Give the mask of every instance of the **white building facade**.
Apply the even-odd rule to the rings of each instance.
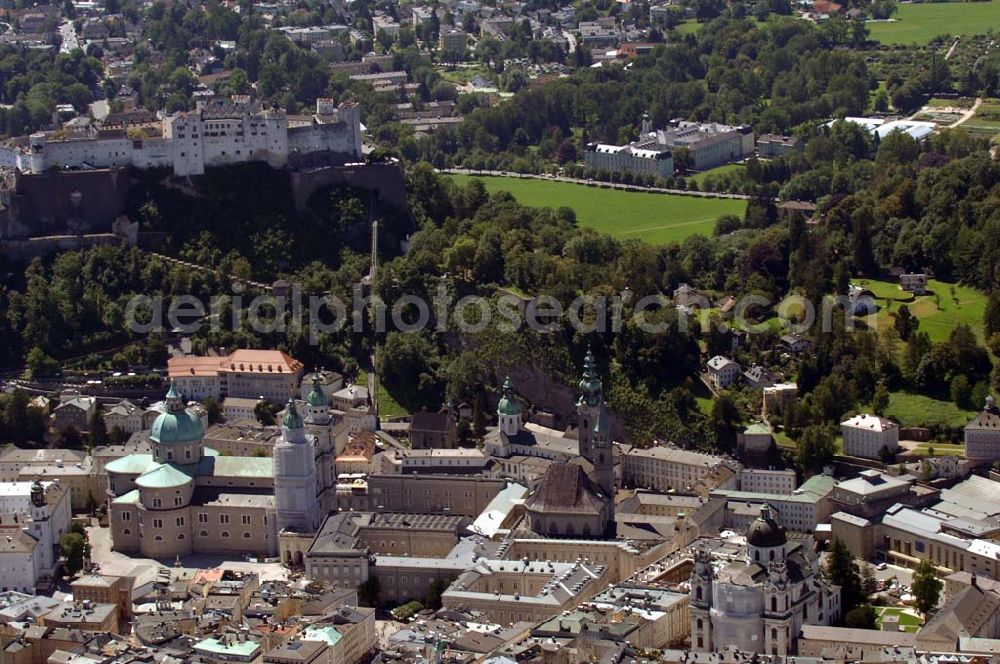
[[[899,449],[899,427],[896,423],[876,415],[862,414],[851,418],[841,423],[843,442],[844,454],[863,458],[880,459],[883,453],[895,454]]]
[[[52,168],[103,168],[132,166],[141,169],[168,168],[177,176],[201,175],[208,168],[254,161],[265,162],[275,168],[285,167],[291,156],[321,152],[339,153],[355,159],[362,157],[360,119],[360,107],[350,102],[337,105],[328,99],[318,99],[311,122],[291,125],[283,109],[258,109],[242,103],[201,103],[196,111],[168,115],[162,119],[162,137],[132,139],[125,134],[104,139],[96,135],[80,138],[54,140],[44,133],[32,134],[27,152],[7,150],[0,161],[11,162],[23,171],[41,173]]]

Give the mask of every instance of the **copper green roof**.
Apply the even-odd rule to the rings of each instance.
[[[497,413],[503,415],[517,415],[521,414],[522,410],[521,406],[514,392],[513,384],[509,375],[508,375],[503,385],[502,392],[502,397],[498,404]]]
[[[150,433],[151,440],[159,444],[189,443],[201,441],[203,434],[203,428],[200,418],[192,411],[188,409],[184,409],[177,411],[163,413],[156,418]]]
[[[581,401],[593,405],[597,404],[602,389],[602,385],[597,371],[595,358],[589,347],[584,362],[584,373],[579,385],[581,393]]]
[[[107,472],[111,473],[140,475],[150,469],[155,463],[151,454],[132,454],[114,460],[106,464],[105,469]]]
[[[214,638],[210,638],[195,643],[193,647],[195,650],[220,655],[251,657],[260,650],[260,645],[255,641],[251,639],[244,641],[240,641],[236,639],[224,641]]]
[[[592,430],[594,433],[605,434],[610,433],[608,417],[603,401],[601,401],[594,422]]]
[[[322,627],[307,627],[302,633],[301,640],[318,641],[326,642],[329,646],[334,646],[340,641],[342,637],[341,633],[332,626],[324,626]]]
[[[180,399],[181,397],[180,393],[176,386],[176,381],[171,381],[168,392],[165,399]]]
[[[282,422],[282,426],[287,429],[299,429],[303,427],[302,421],[298,414],[294,399],[290,396],[286,407],[286,411]]]
[[[192,477],[171,464],[164,464],[157,468],[149,471],[145,473],[136,479],[136,485],[142,488],[161,489],[182,487],[192,482]]]
[[[313,385],[311,390],[307,396],[307,403],[310,407],[317,408],[322,408],[328,406],[328,400],[321,387],[321,377],[318,373],[313,376]]]
[[[140,497],[140,492],[137,490],[133,490],[113,499],[112,502],[118,504],[135,504],[139,503]]]

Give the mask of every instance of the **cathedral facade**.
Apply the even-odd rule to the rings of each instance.
[[[276,556],[284,535],[312,535],[328,512],[336,509],[333,420],[325,397],[316,385],[307,400],[307,417],[303,420],[294,401],[290,399],[283,416],[281,436],[275,445],[273,458],[222,456],[203,444],[204,432],[199,415],[186,407],[174,384],[166,397],[166,411],[156,419],[150,433],[153,454],[133,454],[110,462],[106,468],[109,479],[109,509],[113,550],[162,559],[197,553],[232,553]]]
[[[797,637],[803,625],[833,625],[840,616],[840,587],[825,582],[820,572],[818,556],[809,544],[802,542],[788,542],[784,531],[774,519],[766,502],[748,530],[743,558],[734,560],[715,557],[703,551],[696,552],[694,570],[690,581],[691,645],[695,652],[719,652],[728,648],[754,653],[783,656],[795,654]]]
[[[534,493],[529,497],[525,504],[531,530],[547,537],[601,537],[613,534],[615,485],[613,445],[611,439],[609,417],[604,403],[602,386],[593,354],[588,350],[585,360],[583,377],[579,383],[580,395],[577,404],[579,427],[579,442],[578,459],[553,463],[549,467]],[[508,378],[498,409],[501,433],[515,432],[521,427],[520,408]]]

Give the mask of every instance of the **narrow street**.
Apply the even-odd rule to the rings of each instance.
[[[59,30],[62,41],[60,48],[60,53],[68,53],[80,47],[79,41],[72,21],[67,19],[60,23]]]

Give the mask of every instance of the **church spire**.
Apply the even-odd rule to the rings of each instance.
[[[318,371],[313,375],[312,384],[312,388],[307,397],[307,403],[310,407],[317,408],[322,408],[327,407],[329,403],[326,395],[322,388],[322,376]]]
[[[497,410],[498,421],[501,432],[509,436],[514,436],[520,431],[522,423],[522,407],[515,393],[513,382],[508,374],[501,390],[502,395],[498,403]]]
[[[584,369],[583,376],[579,384],[581,394],[579,403],[593,406],[598,404],[601,400],[602,392],[602,383],[597,370],[596,361],[592,352],[588,344],[588,349],[584,361]]]
[[[175,413],[184,409],[184,404],[180,392],[177,387],[176,382],[172,380],[170,384],[169,389],[166,395],[167,412]]]

